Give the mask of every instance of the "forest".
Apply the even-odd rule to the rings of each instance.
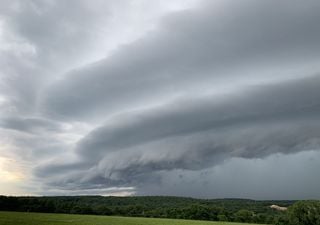
[[[199,199],[178,197],[154,196],[128,197],[114,197],[92,196],[69,196],[37,197],[14,197],[0,196],[0,211],[7,211],[36,212],[56,213],[77,214],[110,215],[140,217],[169,218],[217,221],[243,222],[254,223],[280,224],[287,220],[285,212],[278,211],[269,207],[274,204],[284,207],[291,207],[296,201],[260,201],[245,199]]]

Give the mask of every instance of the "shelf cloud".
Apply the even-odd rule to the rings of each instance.
[[[289,176],[278,174],[276,170],[293,171],[308,179],[306,185],[320,187],[320,182],[311,182],[319,168],[320,126],[320,71],[319,64],[320,56],[319,1],[309,1],[243,0],[235,2],[230,0],[200,1],[189,0],[159,1],[89,1],[35,1],[15,1],[0,2],[0,136],[0,153],[8,162],[13,160],[24,176],[23,181],[3,185],[20,187],[14,194],[35,194],[56,195],[62,193],[74,194],[165,195],[180,195],[207,198],[215,197],[282,198],[318,198],[320,193],[293,189],[284,192],[284,188],[297,183]],[[262,190],[251,183],[249,178],[258,179],[259,168],[264,177],[259,179],[260,184],[269,184],[272,180],[280,183],[279,189]],[[232,183],[233,177],[235,183],[240,178],[248,181],[237,189]],[[314,166],[302,168],[309,158]],[[234,170],[243,171],[236,175],[230,174]]]

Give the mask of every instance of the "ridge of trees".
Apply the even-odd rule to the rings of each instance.
[[[236,222],[259,223],[282,225],[320,225],[320,201],[260,201],[245,199],[199,199],[179,197],[160,196],[122,197],[84,196],[64,196],[42,197],[14,197],[0,196],[0,210],[5,211],[14,211],[35,212],[58,213],[85,214],[148,217],[186,219]],[[286,212],[277,211],[269,207],[274,204],[290,208]]]

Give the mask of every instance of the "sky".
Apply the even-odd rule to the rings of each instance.
[[[205,198],[298,199],[320,199],[320,49],[320,2],[316,0],[305,1],[295,0],[130,0],[0,0],[0,195],[169,195]]]

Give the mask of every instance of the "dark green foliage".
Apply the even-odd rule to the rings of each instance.
[[[201,220],[210,220],[217,221],[218,219],[218,215],[224,212],[222,208],[214,207],[211,206],[211,207],[200,205],[192,205],[190,206],[182,209],[180,218],[186,219]]]
[[[93,210],[97,215],[112,215],[113,213],[113,211],[108,207],[104,205],[98,205],[94,207]]]
[[[285,213],[270,209],[270,205],[275,204],[283,206],[293,205],[294,201],[258,201],[243,199],[217,199],[207,200],[190,198],[157,196],[129,197],[113,197],[91,196],[71,196],[49,197],[12,197],[0,196],[0,210],[5,211],[47,212],[60,213],[83,214],[110,215],[141,217],[174,218],[179,219],[190,219],[201,220],[242,222],[259,223],[273,223],[277,221],[279,225],[282,225],[281,221],[285,219]]]
[[[275,217],[274,222],[275,220],[275,225],[289,225],[289,220],[287,214],[283,214],[283,215]]]
[[[251,211],[243,209],[239,210],[239,211],[235,213],[235,221],[240,222],[252,222],[253,220],[254,213]]]
[[[320,201],[299,201],[290,207],[288,211],[288,216],[289,224],[292,225],[320,225]]]
[[[275,225],[320,225],[320,201],[298,201],[291,206],[289,207],[287,212],[281,215],[276,216],[274,220],[275,220]]]
[[[220,221],[228,221],[228,219],[226,215],[222,214],[221,216],[221,214],[217,216],[219,222]]]

